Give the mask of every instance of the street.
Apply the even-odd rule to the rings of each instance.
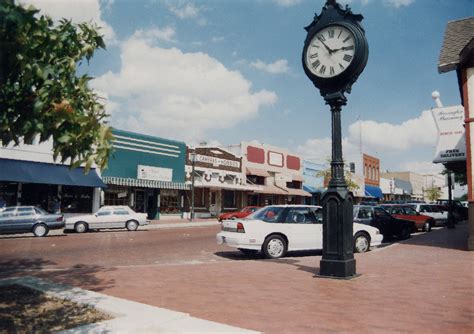
[[[39,238],[26,236],[0,239],[0,277],[29,275],[151,305],[188,313],[195,317],[259,331],[277,333],[299,333],[336,331],[369,332],[388,330],[393,332],[406,331],[472,332],[473,317],[472,308],[472,254],[459,249],[467,230],[465,223],[455,230],[439,229],[429,233],[419,233],[408,240],[390,245],[362,254],[356,254],[357,270],[362,276],[349,281],[321,279],[315,277],[319,269],[320,252],[297,252],[277,260],[266,260],[259,257],[246,257],[236,250],[216,244],[215,235],[220,226],[162,229],[134,232],[120,231],[106,231]],[[340,322],[341,313],[346,318]]]

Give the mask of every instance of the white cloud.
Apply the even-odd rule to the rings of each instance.
[[[369,120],[365,121],[357,121],[349,126],[349,140],[355,143],[360,142],[360,133],[362,130],[362,140],[363,146],[378,151],[388,150],[395,151],[403,151],[418,146],[433,146],[436,144],[437,132],[435,124],[430,111],[428,110],[423,112],[420,116],[416,118],[408,120],[400,124],[393,124],[385,122],[378,122]]]
[[[102,28],[99,33],[103,34],[106,44],[115,44],[115,33],[111,26],[104,21],[101,16],[101,5],[99,0],[64,1],[50,0],[20,0],[19,3],[26,5],[32,5],[38,9],[41,9],[40,14],[45,14],[57,21],[64,18],[71,20],[75,23],[87,22],[91,22]],[[108,2],[104,6],[108,6],[112,3]]]
[[[215,36],[217,37],[213,37],[212,40],[211,38],[212,42],[217,43],[224,41],[226,39],[222,36]]]
[[[396,8],[405,7],[406,7],[412,4],[416,0],[384,0],[384,4],[385,3]]]
[[[387,159],[390,160],[390,155],[394,153],[401,153],[405,152],[410,153],[416,150],[434,149],[437,137],[437,131],[430,111],[423,111],[420,116],[406,121],[400,124],[392,124],[385,122],[378,122],[370,120],[353,122],[349,127],[348,136],[344,138],[342,142],[344,158],[348,160],[361,152],[372,154],[380,158],[382,163]],[[309,159],[313,161],[326,162],[331,156],[331,138],[327,137],[325,138],[314,138],[308,140],[297,148],[298,153],[305,159]],[[390,166],[399,170],[405,170],[417,172],[424,172],[439,171],[440,166],[432,164],[431,161],[398,161],[398,166]],[[360,130],[362,130],[362,139],[360,136]]]
[[[443,169],[443,168],[442,164],[433,164],[432,162],[428,161],[409,161],[400,164],[400,170],[405,171],[411,171],[420,174],[435,174],[440,173]]]
[[[298,4],[301,3],[301,0],[274,0],[277,5],[284,7],[290,7]]]
[[[161,29],[159,28],[155,28],[144,30],[141,29],[136,31],[133,36],[136,38],[146,40],[147,42],[151,42],[156,39],[168,42],[176,42],[174,38],[176,33],[175,29],[169,26],[168,26]]]
[[[259,70],[273,74],[277,74],[288,73],[289,69],[288,65],[288,61],[285,59],[279,59],[272,63],[268,64],[264,63],[263,61],[259,60],[256,61],[251,63],[250,66]]]
[[[208,130],[219,128],[229,128],[244,120],[256,117],[260,109],[276,102],[277,96],[274,92],[265,90],[252,93],[251,84],[240,72],[230,70],[217,60],[204,53],[185,53],[176,48],[167,49],[152,46],[150,42],[139,36],[135,35],[122,44],[121,55],[122,66],[118,73],[108,72],[92,82],[94,88],[107,93],[114,106],[111,122],[118,127],[151,134],[184,140],[202,139]]]
[[[195,19],[199,25],[206,25],[207,23],[206,19],[202,15],[202,8],[198,7],[193,3],[188,1],[167,1],[166,3],[168,10],[176,16],[181,19]]]

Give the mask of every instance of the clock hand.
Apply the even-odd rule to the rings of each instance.
[[[321,39],[320,41],[324,46],[331,55],[335,50],[330,49]]]
[[[350,46],[348,47],[340,47],[342,48],[332,50],[332,52],[336,52],[342,50],[349,50],[353,47]]]

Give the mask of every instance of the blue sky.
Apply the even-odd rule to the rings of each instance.
[[[324,162],[330,154],[330,113],[321,96],[304,74],[301,63],[301,54],[306,33],[303,27],[311,22],[315,12],[320,13],[324,0],[215,0],[211,1],[125,0],[98,1],[24,0],[35,5],[55,18],[65,17],[77,22],[92,20],[103,27],[108,50],[98,52],[86,70],[97,79],[93,82],[94,88],[107,99],[107,109],[111,115],[111,124],[119,128],[184,141],[189,144],[201,142],[229,144],[252,140],[288,148],[311,160]],[[465,18],[474,14],[474,0],[346,0],[339,3],[349,4],[353,12],[364,14],[363,22],[369,44],[369,61],[348,99],[348,104],[343,110],[344,152],[363,151],[381,158],[382,169],[427,172],[440,167],[431,165],[436,143],[436,130],[429,112],[422,113],[435,105],[430,92],[439,90],[444,105],[457,105],[460,101],[455,73],[437,74],[437,62],[447,21]]]

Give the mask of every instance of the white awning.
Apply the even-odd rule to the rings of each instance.
[[[247,175],[254,175],[258,176],[267,177],[271,175],[266,171],[262,169],[255,168],[251,168],[247,167],[246,170]]]

